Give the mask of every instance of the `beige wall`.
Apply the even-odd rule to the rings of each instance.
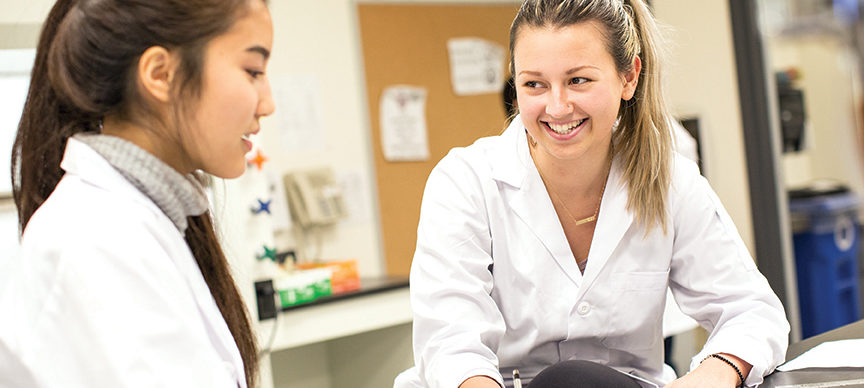
[[[795,85],[804,91],[807,125],[804,150],[799,152],[783,154],[784,182],[791,187],[807,185],[817,179],[830,179],[848,184],[854,192],[864,193],[862,166],[856,119],[858,93],[854,86],[859,84],[855,59],[846,44],[836,36],[818,36],[795,38],[772,36],[766,42],[768,67],[773,71],[780,71],[790,68],[796,68],[801,74]]]
[[[670,54],[666,74],[667,96],[674,113],[679,116],[696,116],[700,117],[705,174],[735,223],[744,241],[753,253],[754,249],[745,153],[739,103],[734,51],[727,1],[655,0],[653,4],[657,18],[668,27],[669,48]]]
[[[55,1],[43,0],[18,1],[12,0],[0,0],[0,9],[4,10],[0,15],[0,24],[8,25],[34,23],[42,23]]]

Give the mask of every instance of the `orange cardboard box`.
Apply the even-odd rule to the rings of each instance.
[[[343,293],[360,289],[360,280],[356,260],[339,260],[335,261],[308,263],[298,263],[294,268],[299,269],[326,268],[331,270],[332,274],[331,282],[333,294]]]

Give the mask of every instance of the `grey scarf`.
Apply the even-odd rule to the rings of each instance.
[[[152,200],[174,224],[183,236],[188,226],[187,217],[202,215],[208,208],[209,202],[202,186],[196,178],[191,174],[184,176],[145,150],[130,142],[120,138],[107,135],[88,133],[80,133],[73,136],[76,140],[83,142],[102,156],[133,185]]]

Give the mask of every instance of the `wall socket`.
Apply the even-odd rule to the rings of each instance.
[[[254,282],[255,287],[258,313],[258,317],[259,321],[275,318],[278,311],[275,297],[276,293],[271,279]]]

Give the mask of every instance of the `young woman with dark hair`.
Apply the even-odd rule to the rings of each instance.
[[[41,33],[29,91],[12,152],[13,189],[22,234],[20,251],[0,296],[0,386],[74,387],[181,386],[216,387],[255,387],[258,368],[257,350],[248,314],[214,230],[208,200],[200,182],[206,174],[232,179],[244,173],[250,135],[259,131],[259,119],[275,110],[265,71],[274,36],[269,12],[263,0],[59,0],[52,8]]]

